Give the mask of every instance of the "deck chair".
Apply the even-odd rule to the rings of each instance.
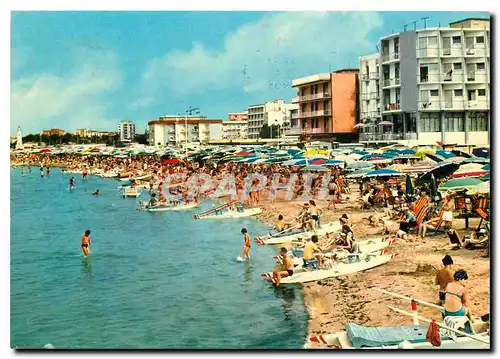
[[[419,214],[422,209],[428,205],[429,199],[426,197],[420,197],[415,204],[414,212],[417,216]]]
[[[443,224],[443,219],[442,219],[444,211],[443,209],[440,209],[437,216],[439,219],[433,231],[435,233],[439,232],[443,232],[443,230],[441,228],[442,222]]]
[[[488,199],[483,197],[482,197],[478,199],[477,204],[477,205],[474,211],[478,214],[481,219],[477,229],[480,229],[481,225],[482,225],[483,221],[487,222],[489,221],[488,206]]]

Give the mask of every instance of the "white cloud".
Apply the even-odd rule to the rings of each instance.
[[[182,97],[226,89],[233,89],[246,92],[250,95],[272,93],[291,87],[291,79],[313,73],[332,71],[339,67],[357,67],[357,57],[376,50],[375,45],[367,38],[373,31],[382,25],[382,21],[378,13],[346,12],[287,12],[264,15],[259,21],[245,24],[225,37],[223,51],[207,51],[201,43],[194,43],[190,51],[171,51],[163,57],[151,60],[143,75],[143,97],[148,98],[148,106],[153,96],[158,100],[167,97]],[[346,59],[354,59],[349,64]],[[160,92],[163,96],[154,96]]]
[[[42,73],[13,79],[11,86],[11,134],[15,132],[19,124],[22,128],[24,133],[37,133],[42,130],[57,127],[70,130],[82,127],[93,127],[113,129],[117,124],[106,118],[106,107],[105,96],[119,85],[121,81],[121,75],[117,69],[115,54],[111,52],[79,49],[73,70],[66,74],[60,74]]]

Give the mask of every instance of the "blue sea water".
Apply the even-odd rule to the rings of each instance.
[[[50,177],[41,178],[37,168],[23,176],[19,167],[11,171],[11,348],[41,348],[50,343],[56,348],[79,349],[139,349],[143,348],[170,349],[292,349],[302,347],[306,333],[307,317],[300,286],[275,288],[261,279],[261,273],[273,268],[276,248],[252,245],[250,262],[238,263],[235,258],[241,253],[243,241],[240,231],[245,226],[252,237],[266,233],[269,228],[253,218],[233,220],[192,220],[192,214],[212,207],[212,202],[202,202],[202,208],[189,211],[154,213],[136,211],[137,199],[122,199],[116,188],[124,182],[93,177],[83,182],[81,175],[75,175],[76,187],[71,193],[68,188],[69,174],[61,174],[60,169],[53,169]],[[90,256],[84,259],[80,246],[81,235],[90,228],[92,243]],[[100,197],[91,196],[97,187],[101,193]]]

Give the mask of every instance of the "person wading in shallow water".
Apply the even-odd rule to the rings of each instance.
[[[91,243],[90,236],[91,231],[90,230],[86,230],[85,233],[82,238],[81,243],[82,250],[84,254],[85,257],[87,257],[89,253],[89,247]]]
[[[247,230],[248,229],[244,228],[240,231],[243,235],[244,241],[244,245],[243,258],[245,259],[249,259],[249,251],[251,247],[251,244],[250,237],[247,232]]]

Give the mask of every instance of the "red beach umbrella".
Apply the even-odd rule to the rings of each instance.
[[[320,165],[326,162],[328,160],[326,159],[316,159],[309,161],[309,164],[314,165]]]
[[[45,148],[45,149],[40,150],[40,153],[51,153],[51,150],[49,148]]]
[[[181,160],[177,159],[171,158],[173,159],[168,159],[162,162],[162,165],[164,165],[177,164],[181,162],[179,161]]]

